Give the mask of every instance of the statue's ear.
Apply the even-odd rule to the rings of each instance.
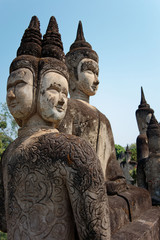
[[[72,92],[75,91],[76,87],[76,84],[74,78],[71,78],[69,81],[69,88]]]
[[[69,88],[71,91],[75,91],[76,87],[76,81],[78,81],[78,77],[77,70],[75,67],[74,69],[70,70],[69,83]]]
[[[74,76],[74,79],[78,81],[78,74],[77,67],[74,68],[74,74],[73,72]]]

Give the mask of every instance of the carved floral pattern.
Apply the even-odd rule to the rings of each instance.
[[[3,160],[4,166],[7,171],[7,177],[3,176],[5,184],[8,189],[8,195],[6,211],[8,230],[8,239],[20,240],[59,239],[71,240],[75,239],[75,225],[80,239],[106,239],[110,239],[108,205],[103,176],[99,161],[91,147],[82,139],[69,135],[54,133],[39,136],[34,138],[33,136],[26,140],[21,142],[15,150],[13,143],[11,146],[13,153],[11,158],[7,162],[7,153]]]

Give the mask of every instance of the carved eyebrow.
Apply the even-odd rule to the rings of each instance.
[[[46,90],[49,90],[54,89],[60,91],[61,89],[60,90],[60,85],[55,84],[51,84]]]
[[[67,97],[68,94],[67,90],[65,89],[67,88],[63,88],[62,90],[62,94],[63,92]]]
[[[98,65],[97,67],[94,63],[90,62],[84,62],[81,66],[81,71],[91,70],[93,72],[97,74],[99,73],[99,70]]]
[[[60,92],[61,90],[61,85],[59,84],[52,84],[45,90],[50,90],[54,89]],[[68,93],[66,89],[67,88],[62,88],[62,93],[66,94],[67,97]]]
[[[22,80],[17,80],[12,83],[8,83],[7,86],[7,90],[12,87],[18,85],[16,84],[23,83],[28,84],[28,83]]]

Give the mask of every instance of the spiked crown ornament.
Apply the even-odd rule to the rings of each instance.
[[[58,25],[55,17],[52,16],[49,21],[48,27],[47,28],[46,33],[43,37],[42,46],[42,57],[40,63],[40,70],[42,75],[45,71],[53,69],[58,72],[60,72],[68,81],[69,76],[67,67],[65,63],[65,55],[63,51],[63,44],[61,40],[61,34],[60,36]]]
[[[151,135],[156,136],[156,135],[160,136],[160,126],[154,115],[155,114],[153,114],[148,127],[147,132],[147,136],[150,137]]]
[[[20,46],[17,51],[17,56],[12,62],[10,66],[10,74],[18,69],[23,68],[28,68],[33,74],[33,96],[34,98],[33,103],[34,103],[37,94],[38,76],[38,71],[39,59],[41,55],[41,48],[42,42],[40,30],[40,24],[38,18],[35,16],[33,16],[27,29],[26,29],[22,38]],[[31,111],[30,116],[34,114],[36,110],[36,109],[33,104],[33,108]],[[19,126],[22,126],[22,121],[19,119],[15,119]]]
[[[40,24],[38,18],[35,16],[33,16],[30,22],[29,26],[25,31],[21,41],[21,44],[18,50],[17,51],[17,56],[24,55],[31,55],[37,57],[41,57],[41,36],[42,38],[40,31]]]
[[[78,63],[84,58],[89,58],[97,62],[98,64],[98,57],[97,53],[93,50],[92,51],[92,46],[85,40],[83,30],[82,23],[83,22],[79,21],[78,29],[77,30],[77,34],[76,38],[74,42],[70,47],[70,51],[66,54],[66,63],[69,69],[71,69],[77,67]]]
[[[136,114],[141,111],[142,113],[142,111],[146,111],[150,113],[154,113],[154,110],[150,108],[150,106],[147,102],[145,98],[144,92],[142,86],[141,88],[141,100],[140,105],[139,105],[137,110],[136,113]]]
[[[10,73],[20,68],[26,68],[30,69],[33,73],[34,77],[34,84],[35,88],[37,86],[38,66],[39,57],[41,56],[41,48],[42,42],[40,30],[40,23],[37,17],[35,16],[33,16],[27,29],[26,29],[22,38],[20,46],[17,51],[17,56],[12,62],[10,66]]]

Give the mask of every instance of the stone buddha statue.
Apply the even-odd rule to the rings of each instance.
[[[145,163],[145,167],[144,167],[146,178],[147,188],[151,195],[152,201],[152,205],[160,205],[160,126],[155,117],[154,114],[153,114],[148,127],[147,132],[148,142],[149,150],[149,154],[148,158]]]
[[[59,131],[78,136],[90,143],[92,147],[96,152],[100,160],[101,165],[107,188],[109,203],[111,230],[112,234],[123,226],[139,217],[141,213],[145,211],[151,207],[151,200],[148,191],[136,187],[132,185],[127,185],[122,171],[116,158],[114,142],[111,126],[109,120],[96,108],[89,104],[89,98],[96,93],[99,84],[98,75],[98,55],[92,48],[90,44],[85,41],[81,21],[78,27],[76,40],[71,46],[69,51],[66,55],[66,61],[69,71],[69,92],[71,97],[68,101],[68,105],[66,114],[59,127]]]
[[[122,190],[126,189],[126,182],[121,169],[118,162],[116,158],[114,142],[111,126],[109,120],[97,109],[89,104],[89,97],[95,95],[98,88],[99,81],[98,78],[99,69],[98,62],[98,57],[97,53],[93,50],[90,44],[85,40],[82,27],[82,23],[79,22],[77,33],[76,41],[71,45],[70,50],[66,55],[66,63],[68,67],[70,76],[69,79],[69,92],[71,97],[68,101],[68,107],[66,115],[59,127],[60,132],[63,132],[79,136],[88,141],[96,152],[100,160],[104,176],[107,183],[107,189],[109,194],[113,194]]]
[[[28,121],[35,115],[36,111],[36,101],[37,89],[38,67],[38,62],[41,55],[41,36],[39,22],[38,18],[35,15],[31,20],[31,21],[23,36],[20,47],[19,47],[17,52],[17,56],[11,64],[10,69],[10,75],[8,79],[7,86],[7,104],[10,111],[13,116],[20,127],[27,128]],[[0,203],[1,201],[0,208],[0,229],[5,232],[7,231],[7,227],[5,218],[4,195],[4,189],[5,181],[3,184],[4,178],[1,176],[6,176],[4,174],[3,158],[2,158],[0,171],[1,177],[0,175]],[[19,137],[16,141],[11,144],[6,152],[11,158],[12,152],[12,145],[16,146],[16,143],[19,143]],[[8,159],[5,161],[8,162]]]
[[[0,169],[0,204],[0,230],[7,230],[9,240],[26,240],[31,239],[38,240],[43,239],[72,240],[81,239],[110,240],[110,227],[108,203],[105,186],[104,178],[99,160],[92,148],[85,140],[75,136],[59,133],[56,128],[64,116],[67,108],[68,81],[68,74],[61,40],[56,19],[51,17],[46,33],[43,38],[41,56],[36,69],[32,66],[34,70],[21,64],[14,82],[10,76],[8,82],[8,91],[7,95],[14,93],[17,97],[17,101],[21,103],[21,97],[24,104],[27,104],[25,112],[20,105],[14,110],[15,102],[10,105],[10,111],[20,124],[21,128],[17,139],[9,145],[2,158],[2,165]],[[25,44],[32,39],[35,32],[34,27],[38,21],[35,17],[31,22],[29,29],[31,36],[28,34],[22,38],[21,47],[23,44],[23,56],[26,49]],[[5,206],[7,227],[5,226],[4,211],[4,204]],[[26,54],[26,60],[30,57]],[[21,74],[18,72],[22,70]]]
[[[147,159],[149,155],[149,150],[147,133],[147,129],[150,122],[152,116],[154,112],[153,109],[151,109],[148,103],[147,104],[144,94],[142,86],[141,89],[141,101],[136,113],[137,124],[139,129],[139,134],[136,141],[137,149],[137,159],[138,163],[137,170],[137,183],[139,187],[142,187],[148,189],[145,172],[145,164]]]

